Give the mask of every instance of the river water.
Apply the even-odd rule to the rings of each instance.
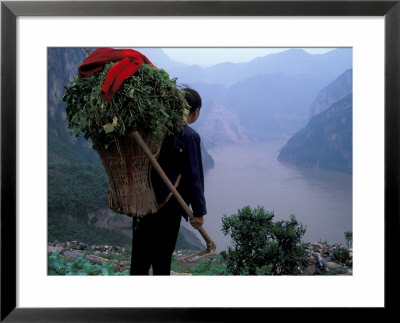
[[[296,219],[306,226],[307,230],[303,240],[309,242],[347,243],[344,236],[344,231],[352,231],[352,176],[343,173],[301,168],[286,165],[279,162],[276,157],[286,141],[268,141],[218,146],[208,150],[214,159],[215,167],[205,173],[205,194],[208,212],[205,216],[205,229],[217,245],[217,252],[224,250],[231,242],[230,237],[223,234],[221,230],[222,226],[221,218],[224,214],[231,215],[248,204],[252,207],[263,206],[266,211],[273,211],[275,215],[274,221],[283,220],[289,220],[291,214],[295,215]],[[198,233],[189,224],[182,221],[184,226],[196,232],[200,240],[204,241]]]

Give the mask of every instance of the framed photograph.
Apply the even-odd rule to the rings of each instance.
[[[398,177],[399,167],[398,140],[400,68],[400,4],[398,0],[390,1],[167,1],[3,1],[1,5],[1,195],[1,320],[7,322],[27,321],[82,322],[95,320],[100,322],[151,321],[236,321],[239,315],[263,315],[267,312],[320,308],[332,310],[345,309],[374,309],[369,315],[387,315],[396,305],[391,293],[399,280],[395,272],[396,238],[399,233]],[[210,48],[208,55],[215,49],[308,48],[348,48],[351,53],[353,76],[353,132],[352,193],[353,267],[352,275],[322,276],[290,276],[268,275],[240,277],[234,276],[120,277],[50,276],[47,269],[49,176],[48,171],[48,97],[61,95],[49,90],[48,56],[53,48],[85,48],[110,47],[189,49]],[[340,204],[347,193],[341,192],[333,203]]]

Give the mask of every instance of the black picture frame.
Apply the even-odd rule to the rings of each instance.
[[[243,315],[268,319],[264,311],[275,311],[279,315],[287,315],[287,310],[301,311],[306,309],[292,308],[257,309],[253,308],[83,308],[18,308],[16,304],[17,300],[16,228],[17,192],[16,172],[17,168],[16,141],[17,130],[16,119],[16,35],[16,20],[18,16],[384,16],[385,22],[385,193],[385,308],[366,308],[345,309],[350,316],[352,310],[363,310],[370,319],[380,318],[381,322],[388,313],[396,310],[396,301],[393,293],[395,288],[400,285],[394,262],[397,257],[395,238],[399,236],[400,221],[399,216],[399,159],[400,60],[400,0],[390,0],[371,1],[367,0],[343,1],[324,0],[306,1],[276,1],[272,0],[250,1],[197,1],[98,1],[94,7],[92,1],[2,1],[1,6],[1,322],[132,322],[157,322],[222,321],[231,322],[241,320]],[[332,311],[337,309],[328,307],[324,309],[323,317],[328,317]],[[308,319],[319,319],[314,315]]]

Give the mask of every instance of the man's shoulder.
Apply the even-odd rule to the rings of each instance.
[[[182,128],[182,132],[183,136],[187,137],[191,138],[189,137],[194,137],[199,138],[199,134],[192,128],[189,126],[187,125]]]

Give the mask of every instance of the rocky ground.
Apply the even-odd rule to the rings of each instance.
[[[131,259],[131,249],[117,246],[103,245],[88,245],[84,243],[75,241],[62,243],[62,242],[55,241],[48,244],[48,253],[53,253],[57,252],[64,258],[73,263],[77,259],[82,257],[88,260],[92,264],[102,265],[104,263],[111,261],[113,262],[113,268],[120,272],[130,269]],[[190,263],[181,261],[179,264],[179,272],[171,272],[171,275],[190,275],[184,273],[184,269],[194,267],[196,263],[194,262]],[[194,254],[198,252],[197,250],[181,250],[173,252],[176,259],[180,259],[186,256]]]
[[[102,245],[98,246],[94,245],[90,246],[84,243],[75,241],[62,243],[56,241],[48,244],[48,252],[51,253],[57,252],[63,257],[72,262],[81,257],[86,258],[90,263],[100,265],[107,262],[112,261],[114,269],[120,272],[130,269],[131,249],[117,246]],[[339,245],[329,245],[321,243],[311,243],[308,246],[309,259],[308,266],[304,268],[299,268],[299,275],[352,275],[352,250]],[[174,252],[174,258],[178,260],[179,272],[171,272],[172,275],[189,275],[184,273],[188,268],[191,269],[198,263],[200,257],[194,257],[192,262],[183,261],[183,257],[199,252],[194,250],[179,250]],[[338,258],[339,251],[345,251],[345,261]],[[221,259],[215,259],[211,258],[213,262],[221,263]]]
[[[331,245],[320,243],[313,243],[308,245],[309,257],[309,265],[305,268],[300,270],[300,273],[304,275],[310,275],[333,274],[352,275],[352,268],[353,250],[340,245]],[[341,257],[346,259],[345,264],[337,259],[339,254],[342,249],[345,255]],[[346,254],[348,253],[348,259]]]

